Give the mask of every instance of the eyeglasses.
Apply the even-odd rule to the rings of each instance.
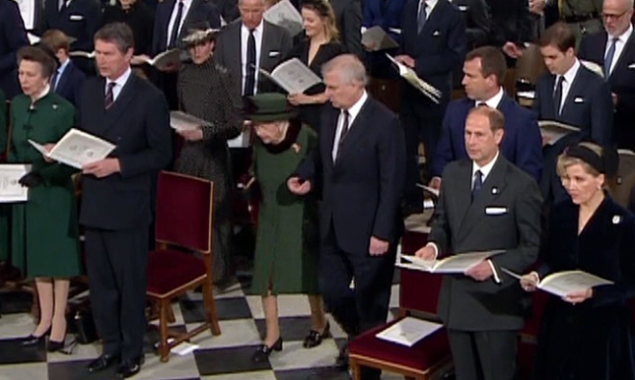
[[[628,11],[628,10],[625,11],[619,14],[602,14],[602,18],[606,20],[613,19],[613,20],[617,20],[624,16]]]

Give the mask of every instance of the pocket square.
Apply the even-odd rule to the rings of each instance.
[[[74,21],[79,21],[84,19],[84,17],[83,15],[73,14],[71,16],[70,14],[69,20]]]
[[[435,30],[432,35],[433,36],[439,36],[440,34],[441,33],[437,30]]]
[[[583,103],[584,101],[585,100],[581,97],[577,97],[575,98],[574,99],[574,103]]]
[[[464,5],[459,5],[458,8],[460,11],[464,12],[468,10],[469,8],[468,6]]]
[[[270,56],[268,57],[276,57],[280,55],[280,52],[278,51],[270,51],[268,55]]]
[[[508,210],[507,207],[494,206],[490,206],[485,208],[485,214],[488,215],[502,215],[506,214]]]
[[[635,63],[633,63],[629,65],[628,68],[631,69],[635,69]]]

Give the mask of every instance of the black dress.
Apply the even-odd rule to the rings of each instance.
[[[151,51],[153,35],[154,21],[154,10],[143,2],[137,1],[127,10],[124,10],[119,2],[115,5],[105,7],[102,17],[101,24],[103,25],[115,22],[122,22],[126,24],[132,29],[133,33],[135,48],[135,55],[143,55],[141,54],[151,55]]]
[[[551,272],[579,269],[612,281],[616,284],[593,288],[593,297],[577,305],[573,305],[551,295],[542,318],[542,324],[538,342],[534,380],[635,380],[635,368],[632,349],[632,319],[628,304],[635,290],[635,216],[607,196],[578,235],[578,223],[579,207],[569,200],[556,204],[552,211],[543,259],[544,265],[539,271],[542,279]]]
[[[311,70],[319,76],[322,77],[321,69],[324,64],[336,56],[346,53],[345,47],[341,43],[334,41],[321,45],[313,60],[310,65],[308,64],[310,43],[309,39],[305,39],[293,47],[284,61],[293,58],[299,58],[304,64],[308,65]],[[299,116],[301,121],[317,131],[319,131],[320,119],[320,114],[324,104],[310,104],[308,105],[303,105],[299,107],[300,112]],[[325,89],[324,83],[320,83],[308,89],[304,94],[311,95],[315,95],[323,93]]]

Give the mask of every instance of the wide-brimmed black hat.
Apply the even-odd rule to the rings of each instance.
[[[194,23],[187,29],[187,35],[182,39],[183,43],[189,46],[193,46],[205,43],[214,40],[216,35],[220,30],[211,28],[208,22],[204,21],[200,22]]]

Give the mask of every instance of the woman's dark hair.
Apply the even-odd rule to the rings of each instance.
[[[50,78],[57,68],[56,59],[54,54],[45,50],[47,48],[32,46],[28,46],[21,48],[18,52],[17,56],[18,66],[21,61],[27,61],[39,63],[41,68],[41,73],[43,77],[51,79]]]

